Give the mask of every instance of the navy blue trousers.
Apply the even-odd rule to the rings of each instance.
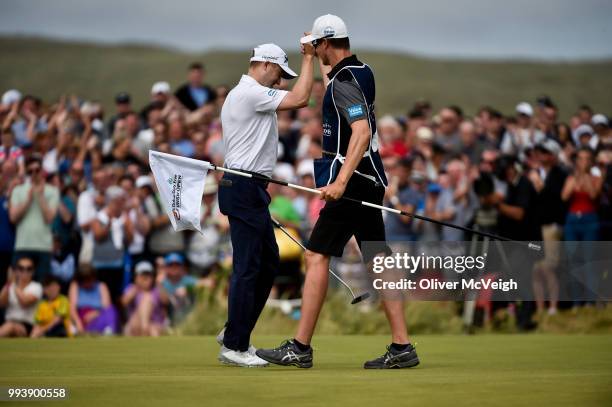
[[[230,281],[228,304],[228,319],[224,339],[225,347],[238,351],[246,351],[249,346],[251,333],[267,300],[279,268],[279,251],[274,234],[273,226],[268,208],[271,199],[266,190],[265,182],[225,173],[223,179],[233,182],[231,186],[220,185],[219,194],[220,211],[229,218],[231,238],[233,250],[233,270]]]

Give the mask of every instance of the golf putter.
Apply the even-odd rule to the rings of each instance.
[[[542,249],[541,245],[533,242],[518,241],[502,236],[439,220],[427,217],[413,212],[409,212],[344,196],[343,195],[340,199],[361,205],[400,215],[422,220],[442,226],[448,227],[496,240],[512,242],[523,246],[531,251],[540,252]],[[242,177],[255,179],[315,194],[321,194],[321,191],[316,189],[275,179],[255,173],[221,167],[206,161],[193,159],[165,153],[149,150],[149,156],[158,158],[163,157],[170,158],[187,163],[194,164],[204,167],[208,170],[220,171],[226,173],[237,175]],[[231,187],[231,180],[222,180],[220,186]]]
[[[351,288],[345,281],[330,268],[328,270],[331,274],[333,276],[343,285],[348,289],[353,299],[352,298],[351,304],[356,304],[370,297],[370,293],[366,292],[358,296],[356,296]],[[278,228],[294,242],[298,245],[305,251],[306,249],[304,245],[293,237],[283,226],[280,222],[273,218],[271,218],[274,225]]]
[[[370,297],[370,293],[366,292],[356,297],[350,286],[339,276],[330,268],[327,270],[343,285],[348,289],[352,297],[351,304],[356,304]],[[295,243],[301,247],[305,251],[306,249],[302,243],[297,240],[284,228],[282,224],[275,219],[271,218],[274,225],[282,231],[286,235]],[[222,179],[219,182],[219,186],[228,187],[232,187],[232,180]]]

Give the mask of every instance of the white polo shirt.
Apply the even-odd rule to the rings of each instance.
[[[233,169],[238,169],[260,173],[267,176],[271,176],[277,161],[278,143],[278,130],[276,110],[283,99],[288,92],[263,86],[250,76],[243,75],[238,85],[229,92],[222,107],[221,115],[225,153],[225,167]]]

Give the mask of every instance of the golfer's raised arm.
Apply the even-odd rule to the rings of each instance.
[[[314,47],[310,43],[303,46],[303,53],[302,64],[299,78],[291,91],[286,95],[278,106],[277,111],[288,110],[305,107],[308,103],[312,89],[314,72],[313,61],[315,57]]]

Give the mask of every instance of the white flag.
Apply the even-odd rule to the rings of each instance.
[[[200,210],[207,172],[211,167],[208,162],[149,150],[149,161],[160,196],[163,205],[175,231],[188,230],[195,230],[201,233],[200,216]]]

